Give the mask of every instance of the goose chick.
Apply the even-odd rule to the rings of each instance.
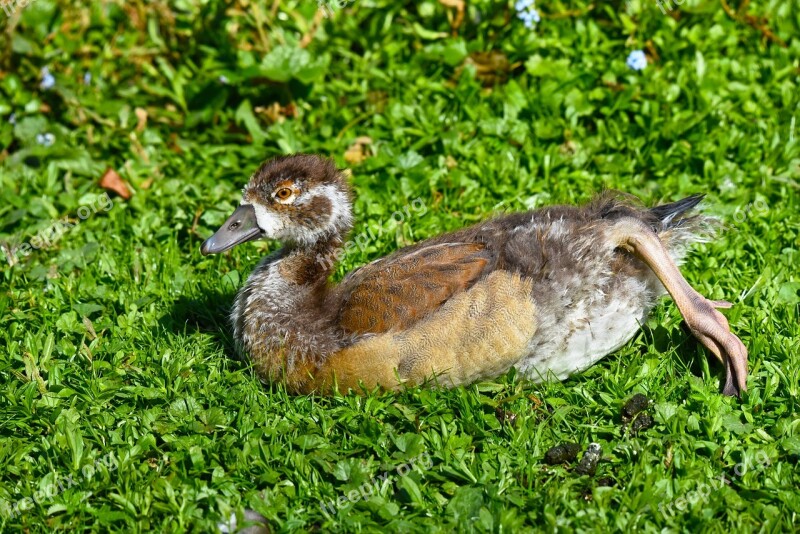
[[[499,376],[515,366],[522,376],[534,380],[563,379],[588,367],[631,340],[665,289],[673,298],[691,331],[726,367],[724,394],[737,395],[746,388],[747,351],[717,308],[729,307],[730,303],[705,299],[686,282],[677,267],[691,243],[699,240],[704,218],[685,214],[702,199],[702,195],[646,210],[616,197],[604,196],[583,207],[558,206],[502,216],[407,247],[349,273],[337,286],[329,283],[334,263],[353,224],[351,191],[341,171],[329,160],[313,155],[292,155],[268,161],[258,169],[244,189],[242,203],[220,229],[202,244],[202,254],[220,253],[246,241],[268,239],[281,241],[285,246],[260,262],[236,297],[232,314],[234,337],[263,379],[283,381],[291,392],[304,392],[379,386],[391,388],[422,383],[432,377],[450,387]]]

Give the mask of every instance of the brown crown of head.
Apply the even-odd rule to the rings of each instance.
[[[294,154],[275,158],[264,162],[253,175],[244,190],[244,202],[256,202],[267,207],[275,202],[274,194],[282,186],[302,192],[309,191],[317,186],[329,184],[335,185],[340,189],[349,193],[349,186],[343,178],[341,171],[337,168],[332,160],[317,155],[307,154]]]

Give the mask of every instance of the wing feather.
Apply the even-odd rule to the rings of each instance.
[[[381,259],[365,266],[345,278],[335,291],[339,307],[339,323],[346,334],[375,334],[406,329],[439,308],[453,296],[467,289],[489,271],[494,263],[493,256],[483,243],[444,243],[429,245],[407,252]]]

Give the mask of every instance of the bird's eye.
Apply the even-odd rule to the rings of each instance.
[[[229,228],[231,229],[235,229],[238,228],[239,224],[239,222],[234,222],[232,223],[231,224]]]
[[[277,190],[274,194],[274,196],[278,201],[283,202],[289,201],[293,197],[294,193],[291,188],[284,187]]]

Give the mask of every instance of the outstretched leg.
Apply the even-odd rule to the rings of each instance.
[[[737,336],[730,332],[728,320],[714,308],[727,308],[732,304],[722,301],[710,301],[693,289],[683,277],[676,265],[654,231],[646,224],[636,219],[626,218],[617,222],[613,229],[613,236],[619,247],[629,251],[645,263],[656,275],[674,300],[694,336],[705,346],[726,366],[726,378],[723,393],[727,395],[738,395],[746,389],[747,365],[747,350]]]

